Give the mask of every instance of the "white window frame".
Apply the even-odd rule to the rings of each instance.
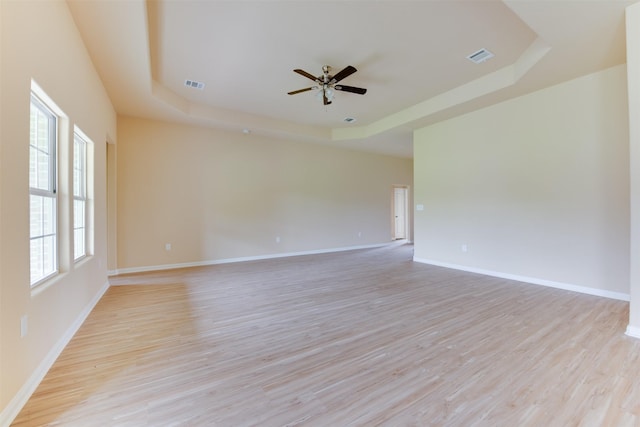
[[[89,252],[89,215],[88,192],[88,159],[89,141],[87,137],[76,127],[74,131],[73,156],[73,245],[74,261],[76,262],[87,256]]]
[[[30,205],[29,215],[30,221],[30,282],[32,287],[58,274],[59,270],[58,204],[57,189],[57,169],[58,163],[57,154],[59,117],[42,99],[32,92],[30,107],[30,139],[29,143],[30,153],[30,176],[29,183]],[[47,118],[47,152],[37,145],[37,122],[34,130],[32,126],[31,115],[34,108]],[[48,157],[45,186],[39,185],[38,178],[40,174],[37,158],[40,154]],[[47,201],[51,203],[50,212],[45,212],[45,206]],[[33,203],[37,200],[41,202],[39,206]],[[40,213],[35,209],[39,208]],[[51,218],[46,218],[47,214]]]

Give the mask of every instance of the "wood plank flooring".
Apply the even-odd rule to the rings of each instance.
[[[623,335],[628,321],[628,303],[421,264],[413,263],[410,245],[113,277],[111,286],[16,419],[13,426],[536,426],[640,426],[640,342]]]

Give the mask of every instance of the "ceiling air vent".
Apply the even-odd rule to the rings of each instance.
[[[481,49],[476,52],[472,53],[471,55],[467,56],[467,59],[477,64],[479,64],[495,56],[494,55],[494,54],[489,51],[485,49]]]
[[[356,121],[356,118],[351,117],[347,117],[342,120],[347,123],[352,123]]]
[[[185,80],[185,86],[198,89],[202,91],[205,85],[204,83],[191,80]]]

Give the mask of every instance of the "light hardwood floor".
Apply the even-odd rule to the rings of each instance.
[[[628,315],[628,303],[426,265],[413,263],[411,245],[113,277],[111,286],[17,418],[14,426],[359,426],[640,426],[640,341],[624,336]]]

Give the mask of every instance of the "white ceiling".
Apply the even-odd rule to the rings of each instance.
[[[239,132],[249,128],[252,135],[266,135],[316,142],[406,157],[412,157],[412,129],[625,62],[624,8],[635,1],[613,0],[513,0],[337,1],[303,0],[296,1],[140,0],[68,0],[70,9],[118,114],[219,127]],[[313,82],[292,71],[297,67],[319,76],[323,65],[333,66],[333,74],[350,64],[359,70],[343,80],[342,84],[367,88],[365,96],[338,91],[332,105],[324,106],[312,91],[290,96],[286,92],[311,86]],[[496,55],[483,64],[474,64],[465,57],[483,47]],[[204,91],[187,87],[183,83],[188,79],[205,83]],[[354,117],[358,121],[346,125],[344,117]]]

